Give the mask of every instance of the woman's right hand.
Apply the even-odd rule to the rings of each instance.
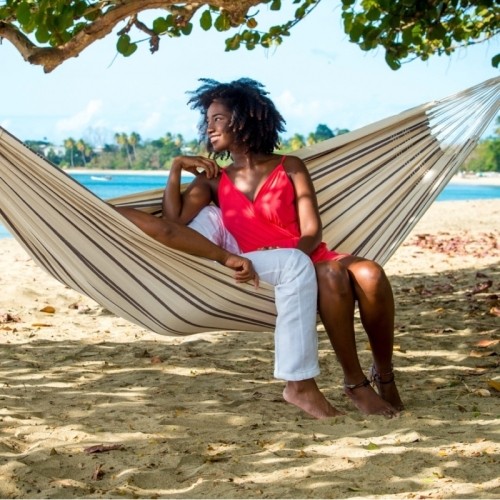
[[[219,175],[220,169],[219,165],[212,159],[201,156],[179,156],[173,159],[171,169],[184,170],[198,176],[201,172],[205,172],[207,178],[209,179],[217,177]]]

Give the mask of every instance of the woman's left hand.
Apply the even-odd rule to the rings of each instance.
[[[234,271],[234,278],[237,283],[245,283],[249,281],[253,281],[256,289],[259,285],[259,277],[254,268],[252,262],[248,259],[244,257],[234,254],[229,253],[225,261],[224,260],[224,265]]]

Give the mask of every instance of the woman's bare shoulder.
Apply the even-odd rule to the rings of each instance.
[[[303,161],[299,157],[292,155],[286,155],[282,163],[285,170],[289,173],[294,173],[303,172],[307,170],[305,165]]]

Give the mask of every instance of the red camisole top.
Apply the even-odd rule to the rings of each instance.
[[[300,237],[300,230],[295,201],[295,191],[291,180],[285,170],[283,165],[284,157],[266,179],[252,202],[236,188],[227,174],[223,169],[218,188],[218,197],[224,225],[235,238],[242,252],[246,253],[267,247],[290,248],[296,248]],[[310,255],[313,262],[336,259],[343,255],[329,249],[323,241]]]

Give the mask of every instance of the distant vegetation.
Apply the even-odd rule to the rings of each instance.
[[[35,140],[25,141],[26,145],[62,168],[77,168],[120,170],[150,170],[169,169],[174,157],[185,154],[190,155],[204,154],[204,147],[196,140],[185,140],[181,134],[175,134],[168,132],[161,138],[149,140],[143,140],[138,133],[115,133],[112,144],[103,139],[103,135],[94,130],[87,135],[95,137],[91,139],[81,139],[67,138],[59,147],[47,141]],[[309,133],[306,137],[298,133],[287,139],[282,139],[280,152],[288,153],[301,148],[347,132],[347,129],[330,129],[326,124],[319,124],[314,132]]]
[[[78,168],[120,170],[152,170],[169,169],[174,157],[185,154],[190,155],[204,154],[204,147],[196,140],[185,140],[182,135],[168,132],[161,138],[143,141],[138,133],[118,133],[114,135],[114,142],[108,144],[97,131],[93,131],[94,140],[67,138],[61,146],[56,146],[46,141],[25,141],[29,147],[48,158],[51,162],[63,168]],[[493,135],[481,140],[462,167],[462,172],[500,172],[500,117],[497,117],[496,128]],[[280,152],[289,153],[308,145],[314,144],[350,131],[346,129],[330,129],[326,124],[319,124],[314,131],[305,136],[297,133],[287,139],[282,139]]]
[[[463,167],[463,171],[468,172],[500,172],[500,116],[498,116],[496,120],[496,128],[493,135],[479,142],[478,146],[474,150],[466,161]]]

